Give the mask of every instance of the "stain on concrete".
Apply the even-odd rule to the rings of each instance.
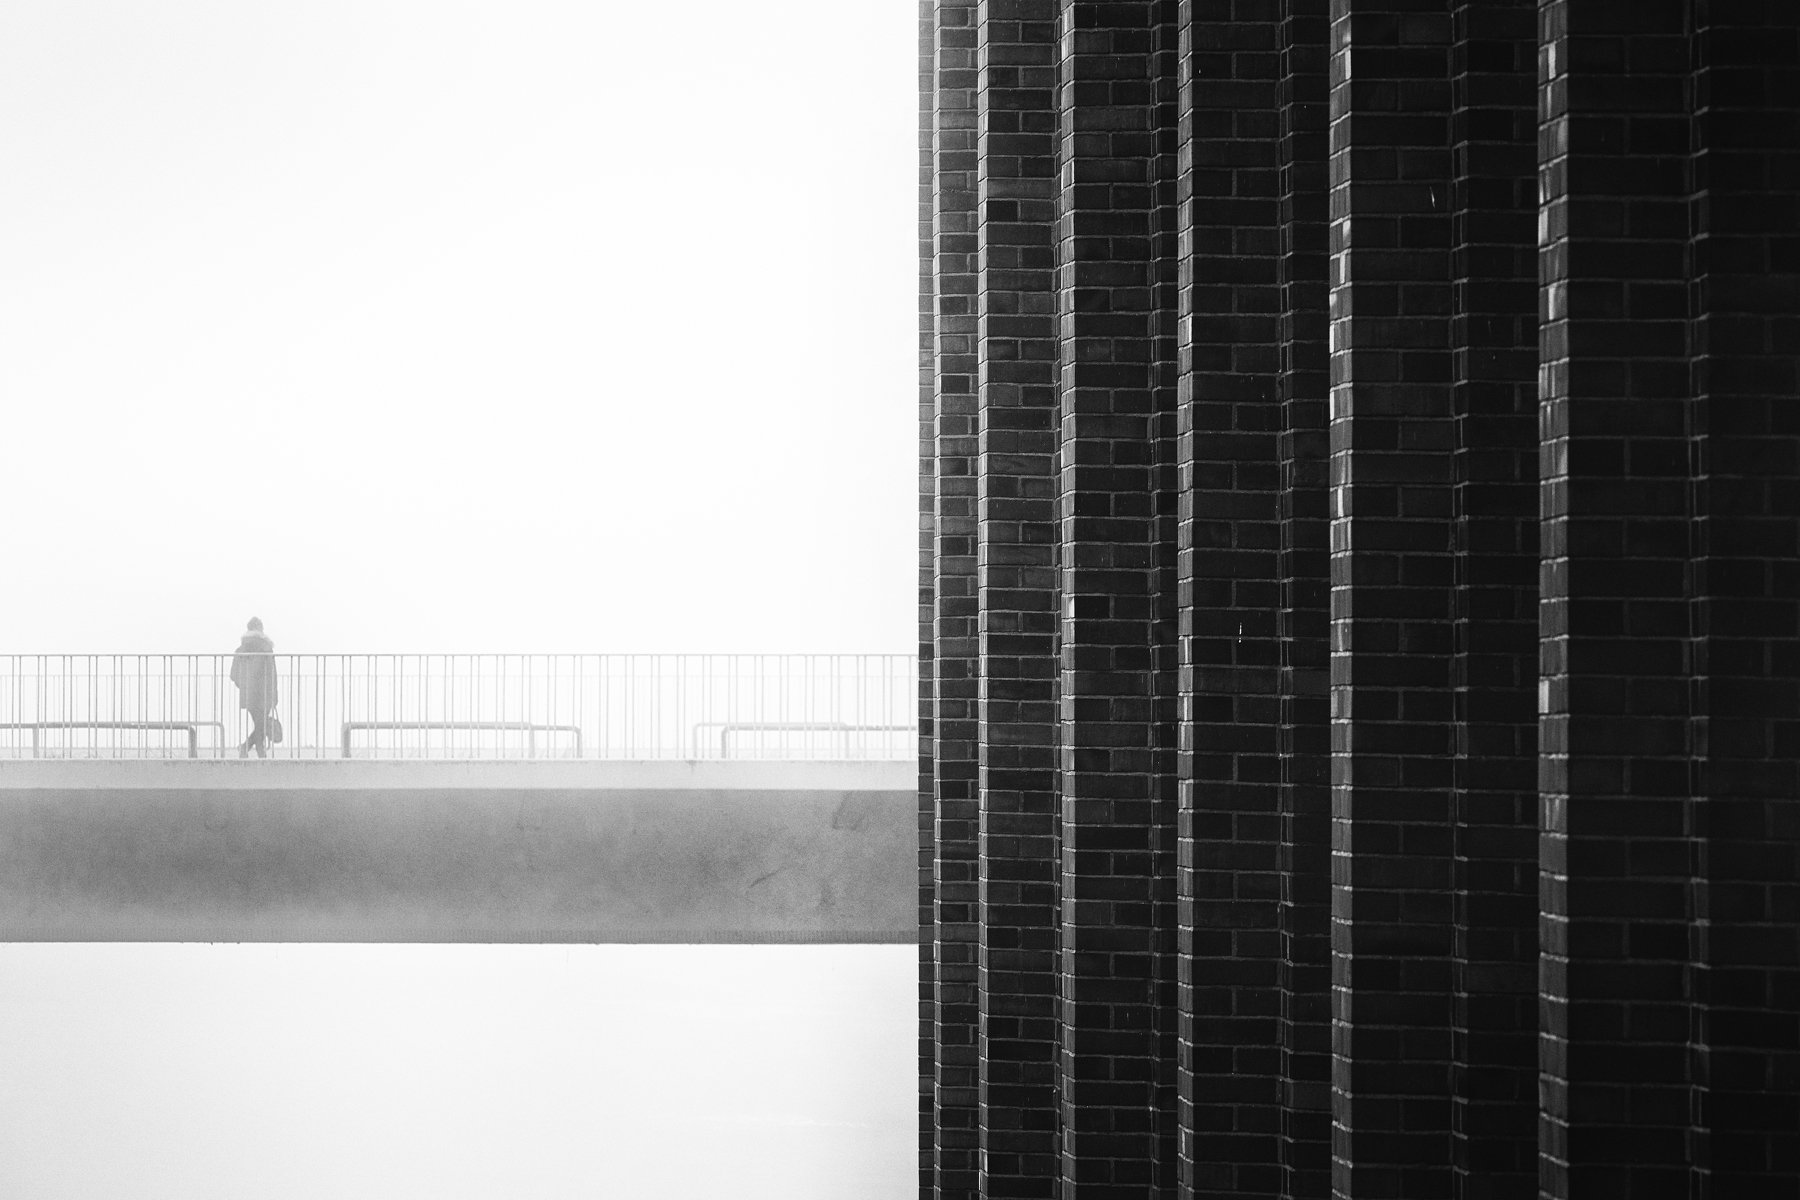
[[[775,876],[788,869],[785,865],[759,876],[748,885],[747,891],[756,888]]]
[[[842,798],[833,814],[831,825],[833,829],[842,830],[860,831],[869,818],[871,809],[868,794],[848,792],[843,794]]]

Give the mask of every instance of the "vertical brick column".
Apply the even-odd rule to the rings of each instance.
[[[1697,555],[1691,586],[1697,644],[1695,734],[1706,837],[1700,995],[1708,1006],[1703,1057],[1698,1065],[1704,1156],[1712,1197],[1800,1195],[1800,542],[1800,164],[1800,5],[1703,2],[1694,4],[1692,271]]]
[[[1061,594],[1062,988],[1061,1104],[1064,1200],[1143,1196],[1154,1180],[1157,1075],[1152,859],[1155,839],[1155,683],[1152,657],[1155,517],[1150,243],[1154,141],[1149,64],[1153,5],[1062,0],[1060,10],[1058,305],[1063,361],[1059,384]]]
[[[1454,810],[1456,879],[1453,1155],[1459,1197],[1532,1197],[1536,1195],[1537,865],[1536,729],[1537,631],[1536,178],[1536,0],[1459,0],[1454,4],[1451,366],[1454,421],[1455,640],[1452,684],[1456,725]]]
[[[1053,1198],[1059,1176],[1057,1091],[1058,848],[1056,489],[1058,351],[1055,283],[1057,0],[981,0],[979,7],[979,526],[977,571],[980,667],[980,907],[981,1196]]]
[[[919,719],[919,824],[918,828],[919,920],[919,1101],[920,1195],[927,1198],[934,1192],[936,1137],[935,1075],[936,951],[935,926],[935,793],[932,720],[934,713],[933,660],[935,648],[935,505],[936,347],[934,204],[935,189],[934,116],[936,104],[935,72],[936,0],[919,0],[918,48],[919,138],[918,252],[919,256],[919,597],[918,601]]]
[[[1279,663],[1281,897],[1279,911],[1281,1138],[1281,1195],[1296,1200],[1327,1196],[1330,1188],[1330,883],[1329,668],[1328,353],[1328,0],[1283,0],[1280,26],[1279,155],[1280,421]]]
[[[1176,212],[1172,226],[1176,237],[1178,338],[1175,345],[1177,390],[1175,451],[1169,464],[1178,510],[1172,546],[1175,569],[1177,744],[1173,766],[1176,788],[1176,915],[1176,1106],[1178,1183],[1182,1196],[1197,1195],[1199,1165],[1194,1143],[1198,1134],[1196,1041],[1194,993],[1199,963],[1190,911],[1195,892],[1194,875],[1198,848],[1194,800],[1195,747],[1193,737],[1194,673],[1191,663],[1195,594],[1193,559],[1193,472],[1190,465],[1192,388],[1192,341],[1185,329],[1191,315],[1191,252],[1192,166],[1196,131],[1191,83],[1195,0],[1183,0],[1178,15],[1178,40],[1175,79],[1177,90]]]
[[[1182,73],[1181,514],[1184,745],[1189,773],[1182,779],[1181,808],[1185,833],[1181,902],[1188,952],[1183,1007],[1190,1078],[1186,1091],[1191,1126],[1185,1157],[1196,1196],[1272,1195],[1280,1180],[1279,975],[1279,612],[1280,484],[1278,152],[1279,22],[1270,6],[1193,6]]]
[[[1181,1116],[1179,1050],[1181,1017],[1180,922],[1177,899],[1181,705],[1180,572],[1180,371],[1181,203],[1181,67],[1191,6],[1180,0],[1152,0],[1150,127],[1154,134],[1150,261],[1151,283],[1151,361],[1154,525],[1150,534],[1154,549],[1151,624],[1151,664],[1154,694],[1151,901],[1156,1079],[1153,1103],[1155,1138],[1152,1197],[1173,1200],[1180,1191]]]
[[[1541,570],[1540,791],[1540,1188],[1543,1196],[1589,1198],[1687,1194],[1695,1128],[1689,1043],[1693,1037],[1694,825],[1689,681],[1693,654],[1688,567],[1692,552],[1687,290],[1689,159],[1687,3],[1628,0],[1543,0],[1539,14]]]
[[[1331,555],[1333,822],[1334,1190],[1346,1197],[1442,1197],[1449,1194],[1451,923],[1450,522],[1453,441],[1448,346],[1450,305],[1449,12],[1433,0],[1333,0],[1331,76]]]
[[[978,1147],[978,896],[976,505],[977,78],[975,0],[937,0],[935,25],[934,236],[936,313],[933,723],[935,1012],[935,1189],[943,1200],[976,1195]]]

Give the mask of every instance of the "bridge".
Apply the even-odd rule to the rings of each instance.
[[[916,803],[911,706],[917,666],[905,656],[780,656],[276,655],[286,736],[267,759],[239,759],[236,742],[249,728],[228,684],[229,655],[116,655],[0,657],[0,938],[16,941],[698,942],[910,942],[917,939]]]

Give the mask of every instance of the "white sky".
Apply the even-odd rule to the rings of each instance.
[[[0,17],[0,652],[229,650],[248,615],[261,614],[280,650],[909,651],[914,641],[914,5],[896,0],[616,4],[577,0],[6,0]]]

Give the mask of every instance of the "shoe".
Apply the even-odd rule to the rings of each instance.
[[[239,746],[239,759],[247,759],[249,754],[249,750],[247,746]]]

